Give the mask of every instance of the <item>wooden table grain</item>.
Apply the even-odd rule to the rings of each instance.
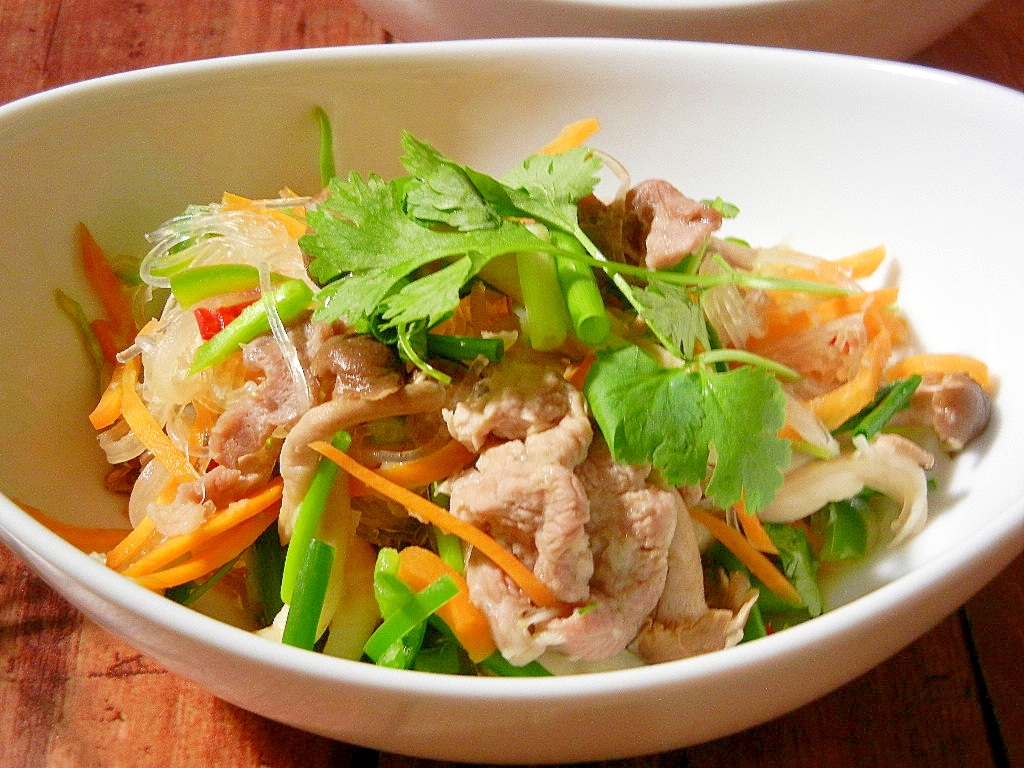
[[[328,766],[433,767],[438,763],[355,748],[280,725],[227,704],[168,672],[86,620],[32,574],[15,555],[0,546],[0,768],[47,766],[302,768]],[[864,766],[994,767],[1024,764],[1024,556],[960,610],[896,656],[837,691],[782,718],[727,738],[675,752],[604,764],[652,768],[677,764],[698,768],[784,765],[788,768]],[[386,30],[347,0],[0,0],[0,103],[66,83],[115,72],[178,61],[286,48],[394,42]],[[1024,90],[1024,0],[996,0],[913,60],[917,63],[960,72]]]

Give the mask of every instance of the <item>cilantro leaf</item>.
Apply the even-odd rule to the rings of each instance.
[[[410,215],[420,220],[445,224],[459,230],[490,229],[497,227],[500,221],[500,215],[483,197],[467,173],[465,169],[441,155],[436,149],[405,132],[402,137],[402,145],[406,153],[401,162],[412,177],[405,194],[406,209]]]
[[[704,350],[712,348],[703,310],[698,303],[691,298],[690,291],[685,288],[665,283],[651,283],[644,288],[636,288],[633,292],[634,301],[639,305],[639,313],[650,326],[657,327],[666,340],[676,350],[681,350],[684,359],[692,359],[698,342]]]
[[[784,421],[784,401],[777,382],[768,372],[748,366],[722,373],[661,366],[650,354],[632,346],[598,356],[583,389],[599,427],[616,461],[633,464],[650,463],[659,470],[670,485],[687,485],[704,481],[710,473],[705,493],[720,507],[729,507],[743,498],[748,509],[754,513],[766,507],[783,481],[782,470],[789,461],[789,445],[776,435]]]
[[[509,188],[509,200],[523,213],[567,232],[575,234],[579,231],[577,207],[579,200],[592,192],[598,181],[598,173],[603,162],[587,147],[578,147],[555,155],[531,155],[502,179],[504,185]]]

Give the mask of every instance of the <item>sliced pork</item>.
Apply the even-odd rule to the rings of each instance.
[[[657,269],[675,266],[686,256],[698,250],[722,224],[721,213],[708,205],[691,199],[667,181],[652,179],[641,182],[627,192],[622,200],[606,205],[594,196],[585,197],[579,204],[580,224],[588,235],[609,258],[619,259]]]
[[[478,552],[470,556],[466,574],[473,600],[488,617],[498,647],[511,662],[524,665],[550,648],[575,659],[599,660],[614,656],[629,644],[661,595],[667,570],[667,555],[681,501],[678,493],[654,482],[648,469],[616,465],[602,440],[595,440],[582,395],[564,380],[556,365],[509,358],[481,380],[467,398],[445,413],[451,434],[471,446],[484,446],[476,465],[456,475],[448,484],[452,513],[483,528],[530,566],[561,601],[578,606],[568,617],[534,606],[502,572]],[[525,410],[519,403],[536,403],[537,407]]]

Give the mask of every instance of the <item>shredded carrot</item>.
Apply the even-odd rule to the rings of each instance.
[[[452,315],[433,328],[431,332],[439,334],[476,336],[484,332],[514,331],[518,326],[518,321],[513,313],[507,296],[489,288],[484,283],[477,281],[466,296],[461,298]]]
[[[880,308],[889,307],[896,303],[900,290],[894,286],[873,291],[851,294],[827,299],[814,306],[809,312],[816,324],[823,324],[842,317],[864,311],[869,307]]]
[[[252,545],[256,540],[276,519],[279,511],[275,505],[263,510],[230,529],[207,541],[192,552],[192,557],[176,565],[154,573],[133,577],[138,584],[152,590],[162,590],[192,581],[212,572],[234,559]]]
[[[886,257],[886,249],[883,244],[869,249],[834,260],[832,264],[848,274],[850,278],[859,280],[870,276],[877,270]]]
[[[122,366],[121,386],[122,414],[134,434],[174,478],[189,480],[197,478],[198,474],[186,455],[176,447],[153,417],[135,389],[138,379],[140,364],[139,357],[132,357]]]
[[[156,532],[155,523],[147,516],[142,519],[136,527],[123,538],[121,542],[107,552],[106,564],[110,569],[118,570],[126,563],[139,556],[144,550],[147,544]]]
[[[596,355],[589,354],[580,361],[569,366],[564,375],[565,379],[577,389],[582,391],[584,385],[590,370],[596,360]]]
[[[137,330],[132,311],[131,305],[121,282],[102,249],[98,244],[84,223],[79,222],[76,231],[80,254],[87,279],[99,299],[112,326],[111,331],[120,348],[124,348],[134,336]]]
[[[459,587],[459,593],[437,611],[438,616],[445,622],[474,662],[479,662],[487,658],[497,649],[486,617],[480,609],[470,601],[468,587],[465,577],[431,551],[417,546],[410,546],[400,550],[398,577],[413,590],[419,591],[443,576],[449,575]]]
[[[741,500],[735,507],[742,531],[751,545],[759,551],[769,554],[778,554],[779,552],[765,530],[759,517],[755,514],[748,512],[745,506],[745,502],[741,494]]]
[[[896,380],[916,374],[965,372],[987,391],[991,391],[992,383],[988,367],[984,362],[967,355],[951,353],[924,353],[907,356],[886,369],[886,379]]]
[[[51,517],[38,508],[19,502],[18,506],[30,516],[48,529],[84,552],[89,553],[97,552],[104,553],[114,547],[123,540],[127,532],[125,529],[116,528],[112,529],[73,525],[62,522]]]
[[[405,488],[422,488],[436,481],[446,478],[472,461],[476,455],[456,440],[450,440],[444,446],[425,456],[387,468],[381,468],[376,470],[379,475]],[[371,491],[362,483],[354,478],[349,479],[350,496],[354,497],[367,495]]]
[[[249,211],[269,216],[275,219],[284,226],[290,237],[296,240],[307,232],[307,227],[302,209],[282,210],[267,207],[258,201],[232,193],[224,193],[222,197],[222,203],[227,210]]]
[[[555,155],[579,146],[600,129],[600,124],[596,118],[591,117],[566,125],[556,137],[539,152],[539,154]]]
[[[891,353],[891,342],[887,333],[880,333],[868,343],[863,353],[858,372],[850,380],[831,391],[812,399],[809,404],[814,411],[829,430],[835,429],[870,403],[880,386],[883,369]]]
[[[190,448],[198,451],[208,443],[209,433],[217,420],[217,413],[199,401],[193,399],[192,404],[195,416],[190,427],[188,440]]]
[[[89,415],[89,419],[94,429],[99,430],[105,429],[115,423],[121,414],[121,382],[122,373],[120,364],[116,364],[110,380],[93,411]]]
[[[204,543],[222,534],[276,504],[281,498],[283,480],[278,478],[252,496],[232,502],[223,509],[217,512],[190,533],[171,537],[124,569],[123,573],[128,576],[141,576],[153,573],[191,552],[195,553]]]
[[[771,592],[792,605],[801,605],[803,601],[796,589],[776,566],[764,554],[753,547],[742,533],[708,512],[694,507],[689,510],[692,518],[707,528],[713,536],[735,555]]]
[[[794,312],[789,312],[774,303],[767,304],[765,315],[765,330],[763,336],[749,339],[748,346],[754,352],[780,340],[838,319],[861,312],[865,313],[865,326],[870,324],[868,315],[873,313],[872,318],[877,317],[884,309],[893,305],[898,298],[898,288],[885,288],[874,291],[856,293],[824,299],[809,307],[804,307]],[[883,325],[877,323],[868,328],[869,336],[875,335]]]
[[[310,443],[310,448],[338,464],[341,468],[376,492],[404,506],[411,514],[422,522],[435,525],[445,532],[457,536],[476,548],[504,571],[523,591],[530,600],[540,607],[551,608],[560,608],[564,607],[547,586],[523,563],[494,539],[482,530],[454,516],[448,511],[411,491],[395,484],[359,463],[347,454],[322,441]]]

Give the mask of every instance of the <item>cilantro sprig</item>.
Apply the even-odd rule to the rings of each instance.
[[[791,457],[788,443],[776,435],[784,422],[784,399],[776,379],[762,367],[744,366],[720,373],[703,366],[665,368],[648,353],[633,345],[598,356],[583,387],[588,403],[614,458],[625,463],[654,465],[670,485],[686,485],[707,482],[705,492],[719,507],[728,508],[743,499],[748,511],[756,512],[766,507],[783,481],[782,471]]]

